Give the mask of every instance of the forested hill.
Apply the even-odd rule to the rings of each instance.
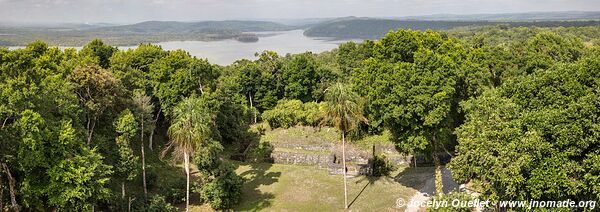
[[[307,29],[303,34],[310,37],[329,37],[341,39],[377,39],[383,36],[391,30],[402,29],[425,30],[429,29],[436,30],[446,30],[460,27],[479,26],[502,25],[508,25],[514,27],[522,26],[527,27],[558,27],[562,26],[567,27],[575,26],[579,27],[584,26],[600,26],[600,21],[596,20],[570,21],[444,21],[422,20],[404,20],[349,17],[334,20],[315,25]]]
[[[560,21],[591,20],[596,20],[600,19],[600,11],[562,11],[560,12],[537,12],[515,13],[486,14],[469,14],[465,15],[447,14],[440,14],[420,16],[411,16],[403,17],[403,19],[429,20],[474,21],[482,20],[491,21]]]
[[[88,31],[96,31],[130,33],[130,32],[139,33],[193,33],[204,32],[208,33],[225,31],[244,32],[276,31],[293,29],[292,27],[278,23],[263,21],[212,21],[190,22],[162,21],[147,21],[144,22],[128,25],[103,27],[90,30]]]
[[[262,21],[212,21],[190,22],[162,21],[149,21],[128,25],[82,28],[77,26],[45,27],[30,27],[0,26],[0,39],[0,45],[11,46],[22,46],[37,40],[43,40],[52,45],[71,46],[81,46],[93,39],[98,38],[102,39],[110,45],[136,45],[140,43],[151,43],[178,40],[213,40],[237,38],[241,36],[246,32],[277,31],[294,29],[294,27],[274,22]]]

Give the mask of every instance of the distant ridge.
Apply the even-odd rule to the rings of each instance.
[[[440,14],[417,16],[389,17],[387,18],[402,20],[433,20],[442,21],[440,20],[449,21],[561,21],[584,20],[600,20],[600,11],[559,11],[555,12],[531,12],[519,13],[477,14],[467,14],[463,15],[451,14]]]
[[[567,27],[574,26],[578,27],[587,26],[600,26],[600,20],[576,20],[554,21],[533,20],[531,21],[501,21],[479,20],[429,20],[407,19],[362,18],[352,17],[344,17],[320,23],[309,27],[304,33],[305,36],[314,37],[327,37],[339,39],[377,39],[383,36],[391,30],[403,29],[424,30],[432,29],[433,30],[447,30],[460,27],[474,27],[496,25],[504,24],[513,27],[517,27],[521,26],[526,27]]]
[[[189,22],[167,21],[148,21],[127,25],[103,27],[92,29],[90,31],[114,32],[127,33],[210,33],[226,31],[249,32],[272,31],[276,31],[289,30],[293,28],[289,26],[275,22],[261,21],[239,21],[234,20],[230,21],[211,21]]]

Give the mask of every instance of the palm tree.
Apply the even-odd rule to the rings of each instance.
[[[363,103],[362,99],[359,95],[352,91],[350,87],[341,83],[336,83],[327,89],[325,95],[325,100],[329,103],[325,113],[325,118],[321,124],[331,124],[340,131],[342,139],[342,161],[344,185],[344,198],[345,208],[348,209],[347,192],[346,166],[345,145],[345,138],[347,133],[357,128],[360,123],[366,123],[367,119],[363,115]]]
[[[183,159],[185,172],[187,177],[186,186],[186,211],[189,211],[189,183],[190,179],[189,160],[190,157],[196,148],[209,139],[212,119],[210,114],[205,107],[203,107],[201,99],[196,98],[186,98],[174,108],[173,113],[172,125],[168,128],[168,133],[170,140],[163,152],[163,156],[171,149],[173,149],[173,159]]]

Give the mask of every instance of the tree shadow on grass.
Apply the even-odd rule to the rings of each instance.
[[[431,188],[426,188],[425,184],[429,180],[435,178],[434,171],[435,167],[408,167],[403,170],[398,174],[394,178],[394,180],[402,185],[416,190],[420,192],[425,193],[432,195]],[[435,187],[432,188],[435,190]]]
[[[381,178],[381,177],[370,176],[366,176],[359,180],[360,181],[355,182],[355,184],[359,184],[365,182],[363,181],[367,181],[363,187],[360,191],[350,203],[349,202],[348,208],[350,208],[357,200],[368,186],[370,186],[374,185],[375,182]]]
[[[269,163],[249,163],[250,169],[240,174],[245,180],[242,193],[241,203],[236,210],[253,211],[258,211],[269,207],[271,203],[274,198],[273,194],[269,192],[265,192],[261,191],[259,187],[266,185],[271,185],[274,183],[278,182],[278,178],[281,176],[281,172],[274,172],[268,171],[273,165]]]

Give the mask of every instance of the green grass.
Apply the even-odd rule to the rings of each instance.
[[[256,211],[260,210],[273,211],[342,211],[344,202],[343,193],[343,178],[339,175],[329,175],[326,170],[310,166],[271,164],[262,163],[256,164],[249,164],[245,163],[238,166],[237,173],[246,179],[243,189],[241,201],[234,211]],[[411,169],[402,168],[393,173],[392,177],[383,177],[377,178],[361,176],[348,179],[348,199],[351,211],[402,211],[404,208],[396,208],[395,203],[398,198],[410,199],[426,179],[424,175],[432,172],[431,168]],[[206,207],[198,207],[194,210],[201,211],[206,210]]]

